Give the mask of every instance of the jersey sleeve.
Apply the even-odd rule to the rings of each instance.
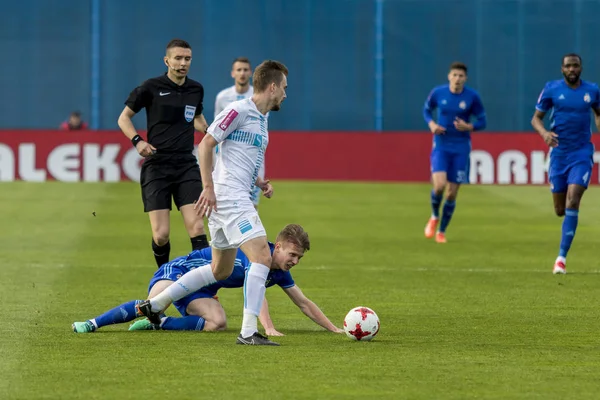
[[[245,114],[242,110],[237,110],[234,108],[225,108],[215,119],[206,132],[209,134],[219,143],[223,142],[228,136],[239,127]]]
[[[423,109],[423,115],[424,119],[427,124],[433,120],[433,109],[434,111],[436,107],[437,109],[436,93],[436,89],[433,89],[428,96],[424,104]]]
[[[485,109],[478,93],[474,93],[473,100],[471,107],[471,114],[477,119],[473,125],[473,131],[477,131],[485,129],[486,125],[487,125]]]
[[[141,109],[146,108],[150,106],[152,101],[152,93],[149,88],[146,81],[143,84],[135,88],[130,94],[125,103],[126,107],[127,106],[137,114]]]
[[[277,285],[281,287],[283,289],[291,288],[291,287],[295,286],[295,283],[290,272],[288,271],[283,271],[280,278],[277,283]]]
[[[595,85],[595,89],[593,97],[592,96],[591,108],[595,110],[599,108],[600,106],[600,90],[597,85],[596,87]]]
[[[536,105],[536,110],[537,110],[544,113],[548,111],[553,107],[551,90],[548,84],[546,84],[544,88],[540,94]]]

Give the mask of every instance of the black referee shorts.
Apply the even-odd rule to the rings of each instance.
[[[140,180],[142,197],[145,212],[163,209],[172,209],[172,199],[179,210],[182,205],[192,204],[197,201],[202,191],[202,184],[199,167],[195,160],[190,162],[180,163],[168,163],[146,162],[142,163]]]

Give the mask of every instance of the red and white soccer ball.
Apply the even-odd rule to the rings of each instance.
[[[351,339],[357,341],[369,341],[378,333],[380,326],[380,320],[374,311],[370,308],[361,306],[352,309],[346,316],[344,320],[344,329],[347,336]]]

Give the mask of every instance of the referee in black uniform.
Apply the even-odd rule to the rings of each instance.
[[[169,261],[170,247],[170,214],[172,199],[181,213],[194,250],[208,247],[203,218],[199,217],[193,208],[202,191],[202,183],[198,163],[193,153],[195,129],[204,133],[208,126],[202,113],[203,109],[204,88],[201,84],[187,77],[192,57],[191,46],[184,40],[174,39],[167,44],[164,62],[168,69],[166,74],[146,81],[132,91],[118,120],[119,127],[145,159],[142,165],[140,181],[144,211],[149,214],[152,231],[152,248],[158,267]],[[147,140],[143,139],[137,132],[130,118],[143,109],[146,108],[147,124]]]

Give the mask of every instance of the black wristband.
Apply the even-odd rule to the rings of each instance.
[[[143,141],[143,138],[139,135],[135,135],[131,140],[132,143],[134,147],[141,141]]]

